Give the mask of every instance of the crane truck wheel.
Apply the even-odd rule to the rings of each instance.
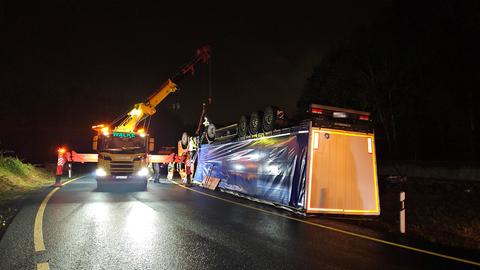
[[[270,107],[265,108],[262,121],[262,130],[265,132],[269,132],[273,130],[274,128],[274,123],[276,119],[276,111],[273,107],[269,106]]]
[[[215,140],[216,133],[215,135],[216,129],[216,128],[214,124],[210,123],[207,128],[206,133],[207,140],[210,144],[211,143]]]
[[[246,116],[244,115],[242,115],[239,120],[237,128],[237,133],[238,137],[245,137],[247,134],[248,130],[248,122],[249,122]]]
[[[256,112],[252,112],[250,116],[249,127],[249,131],[251,135],[259,134],[258,133],[260,130],[261,132],[262,122],[262,112],[260,112],[254,111]]]
[[[183,132],[181,138],[181,144],[183,150],[184,148],[184,150],[188,148],[188,134],[187,132]]]

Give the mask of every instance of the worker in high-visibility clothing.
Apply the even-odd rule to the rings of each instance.
[[[56,187],[60,187],[62,186],[61,182],[61,178],[63,174],[63,168],[66,163],[71,161],[71,155],[70,153],[66,151],[66,149],[62,147],[58,149],[57,165],[55,175],[55,182],[53,186]]]
[[[191,168],[192,170],[191,165],[190,151],[187,151],[185,157],[185,175],[186,173],[185,180],[185,185],[187,186],[191,186],[191,173],[192,175]]]
[[[176,155],[175,153],[171,153],[167,158],[166,163],[168,164],[167,167],[168,172],[167,175],[167,179],[172,181],[174,173],[175,169],[175,163]]]
[[[154,183],[160,183],[160,164],[158,163],[152,163],[152,167],[154,174]]]

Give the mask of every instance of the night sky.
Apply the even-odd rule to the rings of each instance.
[[[1,50],[0,111],[4,128],[0,137],[0,149],[15,150],[20,157],[36,162],[54,159],[56,145],[64,144],[79,151],[89,151],[92,125],[113,120],[130,109],[133,104],[142,101],[192,57],[196,48],[209,43],[213,51],[211,73],[206,65],[198,66],[196,76],[187,78],[180,84],[180,92],[167,98],[152,119],[152,132],[157,140],[157,145],[172,145],[182,129],[196,124],[201,110],[201,103],[208,98],[209,75],[211,76],[213,103],[208,113],[217,125],[229,124],[237,121],[240,115],[272,105],[282,107],[290,114],[296,113],[296,103],[307,78],[311,75],[313,66],[319,63],[327,49],[356,29],[370,23],[375,14],[390,5],[390,1],[306,1],[298,5],[275,3],[263,6],[243,1],[191,2],[172,4],[138,1],[104,1],[100,4],[81,1],[55,1],[32,3],[5,0],[0,7],[2,35]],[[171,110],[172,104],[179,102],[181,110]]]

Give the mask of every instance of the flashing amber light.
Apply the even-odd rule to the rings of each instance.
[[[100,129],[103,134],[103,135],[108,136],[109,134],[109,127],[103,127]]]
[[[311,112],[315,114],[323,114],[324,110],[323,112],[323,109],[319,108],[311,108]]]
[[[59,154],[64,154],[66,151],[67,150],[63,147],[62,147],[57,150]]]
[[[129,113],[129,115],[133,116],[137,116],[138,117],[142,114],[142,110],[134,108],[135,109],[132,109]]]
[[[141,129],[140,129],[136,132],[138,133],[140,137],[145,137],[146,136],[145,131],[143,128]]]
[[[368,121],[369,120],[369,116],[367,115],[359,115],[358,119],[359,117],[359,121],[360,120]]]

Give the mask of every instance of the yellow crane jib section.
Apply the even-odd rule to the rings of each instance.
[[[151,116],[156,112],[155,107],[160,103],[171,93],[175,92],[177,90],[177,86],[172,80],[168,79],[153,95],[151,95],[145,103],[139,103],[135,104],[133,109],[129,112],[127,118],[122,121],[122,123],[115,128],[115,131],[124,132],[134,132],[138,124],[143,118],[145,116]]]

